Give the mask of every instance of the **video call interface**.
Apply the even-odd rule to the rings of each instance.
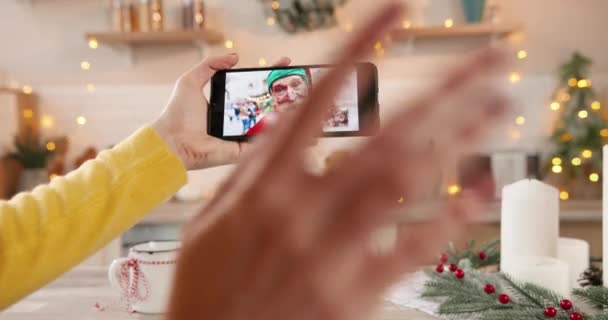
[[[311,89],[330,68],[295,68],[258,71],[234,72],[227,72],[225,83],[225,96],[223,136],[251,136],[261,133],[269,118],[298,107],[308,95]],[[348,78],[345,84],[329,110],[323,124],[325,132],[346,132],[359,130],[359,122],[357,80],[356,72],[353,72]]]

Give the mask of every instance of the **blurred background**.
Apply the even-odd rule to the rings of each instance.
[[[380,1],[352,0],[116,0],[3,0],[0,7],[0,116],[0,198],[6,198],[60,175],[65,175],[101,151],[110,147],[155,118],[165,105],[177,76],[208,55],[238,52],[241,67],[267,66],[282,56],[289,56],[295,64],[331,63],[332,53],[379,7]],[[457,195],[467,182],[467,172],[460,166],[475,163],[494,177],[497,201],[502,186],[525,177],[532,177],[549,182],[560,189],[562,234],[591,241],[592,254],[599,255],[601,235],[601,147],[608,136],[605,107],[608,103],[608,43],[604,40],[607,23],[608,2],[601,0],[486,0],[411,0],[408,16],[380,41],[372,45],[379,70],[381,116],[385,119],[403,106],[392,102],[415,96],[436,80],[446,65],[460,61],[470,53],[488,45],[506,46],[511,50],[515,63],[503,76],[503,88],[515,97],[515,110],[505,125],[497,128],[468,163],[457,164],[438,181],[435,193],[446,196]],[[92,260],[99,264],[112,259],[127,245],[152,239],[173,239],[187,216],[213,195],[218,184],[230,171],[230,166],[190,173],[190,183],[168,202]],[[321,171],[336,152],[344,151],[359,143],[360,138],[323,139],[311,154],[311,166]],[[476,227],[474,235],[479,240],[499,237],[498,200]]]

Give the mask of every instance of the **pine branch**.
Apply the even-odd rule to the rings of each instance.
[[[602,309],[608,308],[608,288],[602,287],[591,287],[583,289],[573,289],[573,295],[577,297],[595,307]]]
[[[486,313],[480,318],[483,320],[512,320],[518,319],[532,320],[530,319],[546,320],[547,318],[545,317],[542,309],[534,308],[524,308],[522,309],[513,309],[493,310]],[[564,320],[569,320],[569,318],[563,314],[559,314],[553,319]]]
[[[539,307],[544,307],[544,303],[528,293],[523,286],[523,285],[516,282],[509,276],[503,273],[498,273],[498,277],[501,278],[506,285],[506,287],[511,293],[515,295],[521,299],[533,304]]]

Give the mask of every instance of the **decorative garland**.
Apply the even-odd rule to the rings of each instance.
[[[575,305],[569,300],[545,288],[529,283],[519,282],[500,272],[485,272],[480,270],[499,263],[500,257],[498,249],[499,241],[488,242],[478,250],[474,250],[474,242],[470,241],[466,245],[464,250],[458,250],[451,244],[448,251],[440,256],[440,262],[433,271],[425,271],[429,279],[425,284],[421,296],[425,298],[439,303],[438,314],[449,319],[509,320],[520,319],[608,320],[608,288],[596,286],[573,290],[572,295],[589,313],[583,312],[580,305]]]
[[[272,0],[270,2],[272,11],[277,22],[286,32],[293,33],[303,30],[310,31],[334,26],[336,23],[336,18],[335,14],[336,8],[345,4],[347,0],[291,0],[293,1]]]

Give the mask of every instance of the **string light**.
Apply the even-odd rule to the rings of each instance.
[[[407,20],[404,20],[402,23],[402,27],[403,29],[407,29],[411,28],[411,21]]]
[[[509,81],[512,83],[516,83],[520,81],[521,80],[521,76],[520,73],[516,72],[511,72],[509,76]]]
[[[444,26],[445,28],[449,28],[453,27],[454,23],[452,19],[446,19],[444,22]]]
[[[568,142],[568,141],[572,140],[572,135],[569,133],[565,133],[560,136],[560,141],[564,142]]]
[[[590,106],[594,110],[599,110],[601,107],[601,105],[599,101],[593,101]]]
[[[48,142],[46,145],[46,149],[49,151],[54,151],[56,148],[56,146],[54,142]]]
[[[53,117],[48,115],[43,115],[40,121],[40,123],[42,128],[49,129],[53,127],[54,125],[54,121]]]
[[[31,86],[25,85],[22,88],[22,92],[29,95],[30,94],[33,92],[33,88]]]
[[[554,157],[552,160],[552,164],[555,165],[561,165],[562,163],[562,159],[558,157]]]
[[[559,102],[558,102],[555,101],[550,104],[550,109],[554,111],[555,111],[559,110],[561,106]]]
[[[525,117],[521,116],[517,116],[519,117],[516,117],[515,122],[516,124],[522,126],[520,125],[524,125],[526,120]]]
[[[379,50],[383,48],[382,43],[379,41],[375,43],[374,48],[375,50]]]
[[[606,128],[600,130],[600,135],[603,137],[608,137],[608,129]]]
[[[588,112],[585,110],[580,110],[577,115],[578,115],[579,118],[584,119],[588,117]]]
[[[98,41],[94,38],[90,38],[88,42],[89,48],[93,49],[97,49],[98,47]]]
[[[558,174],[562,172],[562,167],[559,165],[553,165],[552,168],[552,172],[556,173]]]
[[[587,158],[585,159],[591,158],[593,154],[591,150],[587,149],[583,150],[581,154],[583,158]]]
[[[261,66],[266,66],[267,62],[265,58],[261,58],[258,60],[258,64]]]
[[[578,166],[581,165],[582,162],[580,158],[576,157],[571,160],[571,164],[574,166]]]
[[[33,110],[31,109],[26,109],[24,110],[23,110],[22,114],[24,118],[29,119],[33,118],[34,114]]]
[[[275,21],[274,17],[268,17],[266,20],[266,24],[269,26],[271,26],[275,25]]]
[[[87,86],[86,87],[88,92],[91,93],[95,91],[96,89],[94,84],[87,84]]]
[[[461,186],[457,184],[453,184],[449,186],[448,187],[447,192],[448,190],[448,194],[452,195],[456,195],[456,194],[460,193],[461,189]]]
[[[559,195],[560,199],[563,200],[568,200],[569,198],[569,193],[566,191],[561,191]]]
[[[591,86],[591,81],[587,79],[582,79],[577,82],[577,86],[580,88],[585,88]]]
[[[91,66],[91,64],[87,61],[82,61],[80,64],[81,69],[87,71],[85,70],[90,70]]]
[[[575,87],[577,86],[577,82],[578,82],[576,78],[572,78],[568,79],[568,82],[567,82],[570,87]]]
[[[569,93],[565,92],[561,92],[559,95],[559,100],[563,102],[565,102],[569,100],[571,99],[569,98],[571,98]]]
[[[599,175],[596,173],[591,173],[589,176],[589,180],[592,182],[598,182],[599,180]]]
[[[517,51],[517,58],[521,60],[525,59],[527,57],[527,53],[526,50],[522,50],[524,49]]]
[[[400,197],[400,200],[399,198],[398,203],[402,204],[404,201],[404,197]]]
[[[234,48],[233,47],[233,41],[229,40],[226,40],[224,44],[225,46],[225,48],[230,49]]]
[[[78,116],[76,119],[76,123],[79,125],[85,125],[87,123],[87,119],[83,116]]]
[[[280,3],[278,1],[274,0],[271,5],[272,9],[275,10],[275,11],[280,9]]]

